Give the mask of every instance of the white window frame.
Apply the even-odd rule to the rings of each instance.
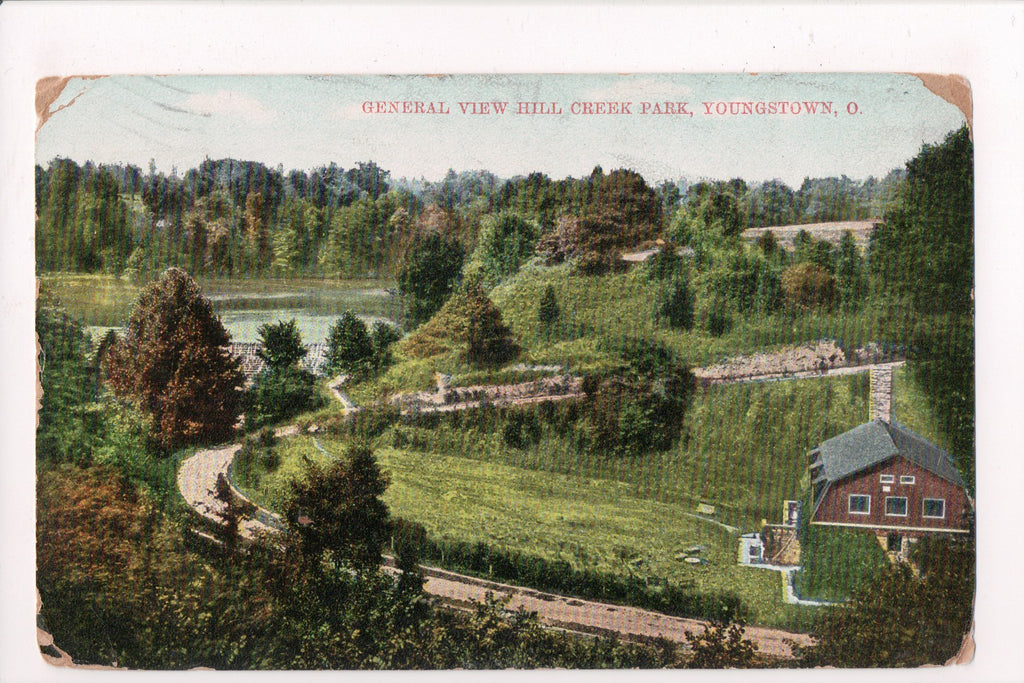
[[[885,506],[885,516],[890,517],[907,517],[909,510],[909,499],[905,496],[887,496]],[[904,502],[904,514],[892,513],[889,510],[889,505],[888,501],[892,499],[903,500]]]
[[[871,495],[863,494],[849,494],[848,499],[848,514],[865,515],[869,515],[871,508]],[[867,511],[856,511],[852,509],[852,499],[855,497],[867,499]]]
[[[899,482],[902,485],[914,485],[916,482],[916,477],[912,475],[901,475]]]
[[[944,498],[924,498],[922,502],[922,517],[926,519],[945,519],[946,506],[946,502]],[[940,502],[942,505],[942,514],[938,516],[934,515],[929,515],[925,513],[927,502]]]
[[[895,483],[895,475],[889,474],[881,474],[879,477],[879,482],[882,484],[891,484]]]

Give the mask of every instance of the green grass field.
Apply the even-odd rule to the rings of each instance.
[[[715,525],[688,516],[686,507],[633,496],[628,485],[618,482],[542,472],[455,457],[422,454],[391,448],[379,448],[376,452],[381,468],[388,473],[392,482],[384,498],[393,514],[423,524],[431,536],[440,539],[479,542],[549,559],[563,559],[578,569],[590,568],[625,575],[631,572],[691,584],[700,591],[729,590],[739,594],[755,622],[794,628],[802,624],[800,610],[783,603],[779,574],[736,566],[737,537]],[[242,490],[264,505],[279,509],[287,495],[289,479],[301,473],[303,455],[319,463],[331,458],[316,447],[311,437],[294,437],[278,446],[283,459],[276,471]],[[694,566],[676,558],[684,549],[701,544],[707,564]],[[320,438],[319,442],[328,453],[340,456],[345,452],[343,442]]]
[[[762,519],[777,521],[784,500],[799,497],[805,472],[807,451],[821,441],[863,422],[867,416],[867,376],[859,376],[718,386],[697,392],[685,416],[677,444],[666,452],[651,452],[641,457],[615,457],[581,451],[547,424],[543,424],[539,444],[525,448],[507,447],[500,434],[502,425],[477,424],[452,415],[435,427],[395,426],[400,438],[394,440],[385,435],[379,443],[395,444],[412,443],[417,451],[467,458],[527,469],[621,482],[633,495],[694,510],[700,502],[715,505],[720,521],[749,530],[758,528]]]
[[[657,323],[656,314],[663,284],[649,279],[639,265],[624,273],[596,276],[571,275],[567,266],[547,267],[531,264],[510,281],[494,289],[490,295],[513,331],[528,350],[531,359],[538,362],[593,363],[594,353],[590,342],[596,334],[612,339],[641,337],[662,343],[677,354],[679,360],[693,366],[708,365],[730,356],[775,349],[825,338],[837,339],[853,348],[870,341],[878,341],[882,326],[880,314],[870,309],[859,313],[839,312],[808,312],[797,315],[782,312],[769,315],[751,313],[736,317],[731,330],[717,338],[696,326],[690,331],[672,330]],[[538,302],[549,283],[554,290],[561,312],[559,326],[553,338],[542,337],[537,315]]]

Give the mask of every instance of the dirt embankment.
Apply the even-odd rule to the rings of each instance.
[[[716,364],[694,369],[694,374],[700,383],[706,385],[764,379],[777,379],[823,375],[846,369],[869,369],[872,365],[903,361],[902,355],[896,349],[886,349],[873,341],[860,348],[845,350],[834,340],[820,340],[816,342],[792,347],[778,351],[731,357]]]

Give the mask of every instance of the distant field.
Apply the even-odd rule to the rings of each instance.
[[[460,458],[416,453],[392,448],[378,448],[376,452],[382,468],[390,474],[391,484],[385,498],[393,514],[424,524],[429,534],[439,539],[477,542],[551,559],[563,559],[579,569],[592,568],[607,572],[666,578],[671,582],[691,582],[700,591],[734,591],[739,595],[757,623],[794,627],[808,614],[783,603],[779,574],[736,566],[736,537],[714,525],[686,516],[686,506],[661,503],[634,496],[626,484],[605,480],[555,474]],[[286,481],[300,472],[302,455],[321,462],[329,458],[307,437],[296,437],[281,444],[282,462],[277,471],[246,492],[265,505],[279,507],[287,489]],[[676,558],[686,547],[703,546],[706,565],[689,565]],[[345,446],[337,440],[319,439],[326,452],[341,455]]]
[[[860,221],[842,221],[807,224],[800,224],[748,229],[743,231],[742,237],[749,241],[755,241],[766,232],[772,232],[781,248],[793,251],[795,238],[802,230],[807,232],[816,239],[824,239],[837,246],[845,232],[850,232],[859,248],[863,251],[867,248],[872,233],[876,225],[881,222],[880,218]]]

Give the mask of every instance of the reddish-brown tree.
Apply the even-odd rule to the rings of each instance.
[[[106,358],[108,381],[116,396],[129,401],[151,416],[155,440],[167,450],[187,444],[215,441],[230,436],[239,415],[243,378],[236,359],[229,352],[230,337],[195,282],[183,270],[171,268],[144,290],[129,319],[125,338],[114,345]]]
[[[836,302],[836,278],[826,270],[813,263],[805,262],[788,267],[782,274],[781,283],[788,305],[798,309],[829,308]]]

